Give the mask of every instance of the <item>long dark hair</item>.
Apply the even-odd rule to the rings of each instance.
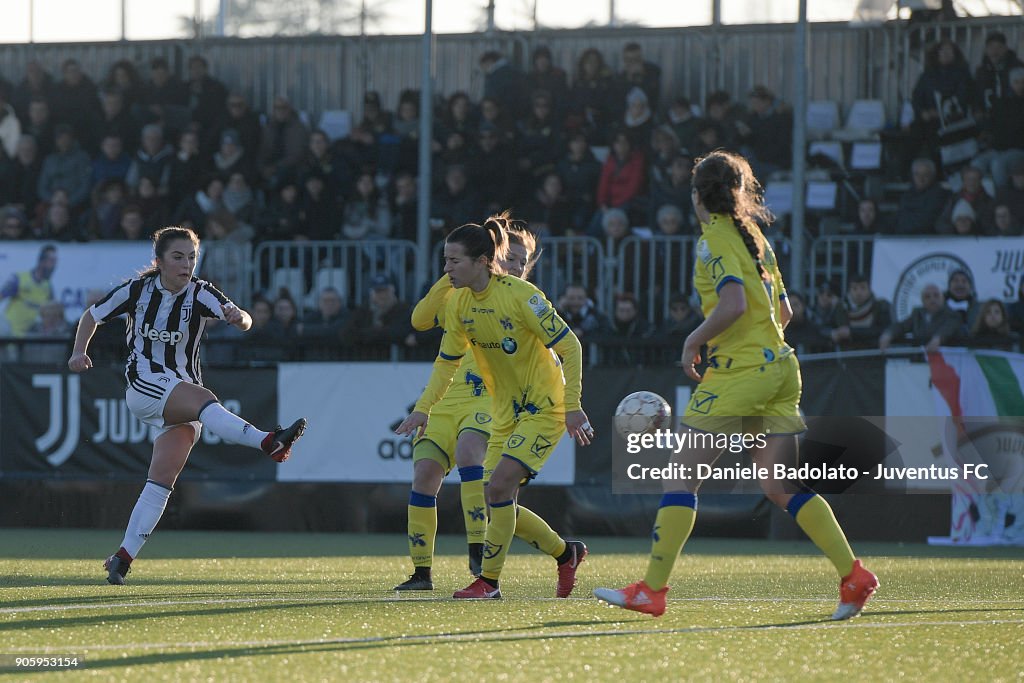
[[[769,277],[762,261],[765,243],[759,225],[769,223],[775,218],[764,204],[762,188],[756,179],[747,160],[743,156],[722,150],[716,150],[698,160],[694,167],[692,184],[705,208],[711,213],[730,215],[763,281]]]
[[[449,234],[446,240],[446,244],[461,244],[469,257],[474,260],[482,256],[487,258],[490,273],[499,274],[503,272],[501,261],[507,259],[509,239],[505,229],[511,221],[509,211],[488,217],[482,225],[469,223],[458,227]]]
[[[157,230],[152,236],[154,247],[154,260],[151,266],[139,273],[139,277],[145,277],[159,274],[158,260],[162,259],[172,241],[180,239],[190,240],[198,252],[200,239],[195,231],[187,227],[175,226],[169,226]]]

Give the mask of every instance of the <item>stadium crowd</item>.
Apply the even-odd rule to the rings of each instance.
[[[215,77],[206,59],[196,54],[187,62],[187,77],[180,80],[163,57],[152,58],[144,75],[131,61],[115,62],[97,84],[73,58],[61,63],[59,79],[35,61],[20,75],[0,73],[0,240],[144,240],[167,223],[193,227],[208,244],[258,244],[266,241],[416,239],[419,92],[405,89],[391,111],[375,91],[365,93],[362,119],[341,139],[310,126],[299,104],[278,95],[265,115],[253,108],[243,83],[225,84]],[[647,60],[639,43],[625,44],[615,72],[598,49],[583,50],[569,74],[540,46],[524,71],[499,52],[486,52],[478,61],[485,80],[480,102],[459,91],[437,102],[432,143],[435,182],[431,189],[430,226],[436,242],[455,227],[509,207],[540,236],[593,236],[611,245],[631,234],[690,235],[700,233],[690,202],[690,172],[695,158],[720,146],[747,155],[762,184],[791,168],[792,111],[768,86],[755,86],[740,103],[724,90],[711,93],[702,104],[662,90],[661,68]],[[840,218],[849,234],[1018,236],[1024,229],[1024,67],[1001,33],[991,33],[975,70],[950,38],[930,47],[912,97],[913,117],[883,135],[886,185],[868,185]],[[795,316],[786,336],[805,351],[889,346],[903,342],[928,345],[959,343],[1014,349],[1024,328],[1024,286],[1015,302],[977,301],[969,276],[953,273],[946,292],[926,288],[920,307],[906,320],[893,320],[889,304],[873,295],[866,274],[850,274],[844,293],[832,282],[822,282],[809,301],[792,292]],[[408,325],[410,302],[398,300],[394,280],[384,275],[370,282],[368,301],[345,301],[334,287],[316,292],[317,310],[304,313],[302,292],[262,292],[251,304],[255,330],[249,336],[264,346],[295,338],[373,347],[436,348]],[[639,292],[618,292],[607,311],[598,310],[586,283],[569,282],[561,292],[550,292],[583,342],[611,342],[602,362],[644,363],[646,345],[677,347],[702,319],[688,292],[670,293],[665,320],[644,320]],[[26,334],[53,335],[59,328],[57,312],[48,309]],[[17,297],[17,281],[4,283],[0,299]]]

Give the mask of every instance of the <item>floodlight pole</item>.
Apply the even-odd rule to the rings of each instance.
[[[789,279],[797,290],[812,287],[814,283],[804,283],[805,247],[805,197],[806,175],[806,127],[808,39],[807,0],[799,0],[799,16],[796,28],[794,47],[793,135],[792,148],[792,213],[791,236],[792,254]]]
[[[433,45],[432,24],[432,0],[425,0],[425,26],[422,43],[419,147],[418,176],[417,235],[417,252],[415,276],[417,289],[427,283],[427,264],[432,254],[430,240],[430,228],[429,224],[432,177],[431,150],[433,115],[432,49]]]

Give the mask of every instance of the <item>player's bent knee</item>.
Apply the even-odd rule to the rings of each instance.
[[[427,459],[414,462],[414,467],[412,489],[417,492],[426,495],[436,495],[439,490],[445,474],[444,470],[437,462]]]

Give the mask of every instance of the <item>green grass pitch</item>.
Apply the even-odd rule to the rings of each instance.
[[[828,621],[838,596],[832,567],[809,543],[692,539],[675,570],[667,615],[658,619],[601,605],[589,595],[595,586],[619,587],[642,576],[648,545],[643,539],[587,538],[592,553],[580,571],[580,584],[570,600],[554,600],[555,562],[518,543],[506,563],[502,601],[454,602],[450,592],[469,583],[461,538],[441,537],[433,593],[398,595],[390,589],[410,572],[402,536],[176,532],[156,533],[122,588],[105,584],[101,561],[121,540],[118,531],[0,530],[0,655],[78,655],[85,667],[61,677],[91,677],[103,680],[375,681],[492,680],[496,681],[841,680],[1018,680],[1024,669],[1024,552],[1020,549],[938,549],[915,545],[857,543],[857,549],[883,585],[862,616],[842,624]],[[0,677],[24,680],[27,672],[7,669]]]

